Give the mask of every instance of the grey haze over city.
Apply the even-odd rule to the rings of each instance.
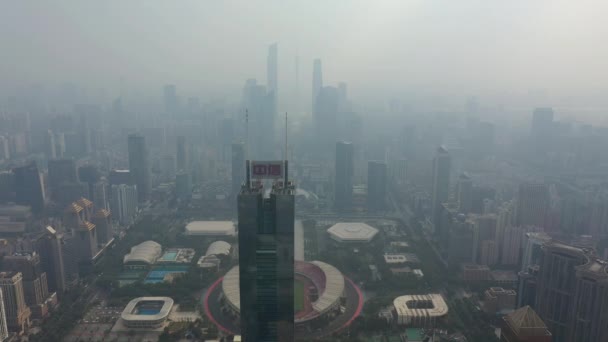
[[[0,0],[0,342],[176,342],[608,342],[608,2],[585,0],[450,0],[339,0],[175,1],[147,0],[67,1]]]

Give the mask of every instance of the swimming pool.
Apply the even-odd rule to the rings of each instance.
[[[172,261],[176,259],[178,252],[166,252],[161,258],[161,260],[166,261]]]

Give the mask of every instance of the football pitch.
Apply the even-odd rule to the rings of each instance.
[[[297,312],[303,309],[304,307],[304,284],[300,281],[296,280],[294,283],[294,311]]]

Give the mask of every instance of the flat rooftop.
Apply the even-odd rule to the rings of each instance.
[[[186,235],[199,235],[222,236],[235,236],[236,234],[235,223],[231,221],[192,221],[186,225],[185,230]]]

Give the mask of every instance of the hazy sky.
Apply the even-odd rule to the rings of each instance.
[[[294,56],[300,55],[300,84],[303,100],[308,100],[313,57],[322,57],[325,83],[347,82],[354,95],[388,96],[415,89],[425,89],[465,96],[470,94],[521,93],[540,89],[551,93],[600,96],[608,92],[608,2],[604,0],[516,0],[500,1],[478,0],[312,1],[267,0],[253,1],[170,1],[151,0],[59,1],[1,0],[0,5],[0,90],[31,83],[58,84],[67,81],[102,87],[117,94],[121,76],[128,86],[148,88],[159,92],[162,83],[175,83],[184,95],[238,92],[246,78],[255,77],[265,84],[266,47],[273,42],[279,43],[279,88],[283,95],[294,89]]]

